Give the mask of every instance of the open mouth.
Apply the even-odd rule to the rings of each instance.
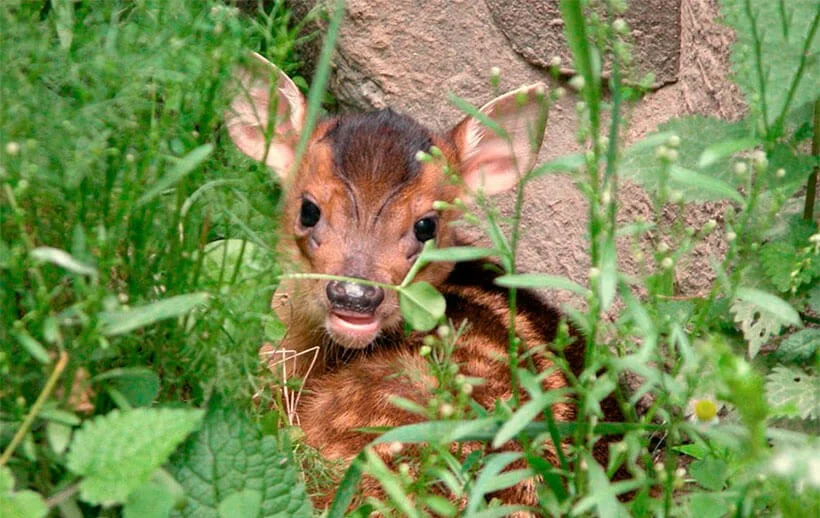
[[[330,331],[334,334],[351,338],[357,341],[365,341],[369,343],[376,335],[380,329],[380,319],[373,315],[349,312],[333,311],[328,314],[328,326]]]

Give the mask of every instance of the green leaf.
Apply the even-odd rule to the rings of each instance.
[[[218,508],[219,518],[247,518],[258,517],[261,509],[262,495],[259,491],[245,489],[230,495],[220,502]]]
[[[699,167],[699,158],[709,143],[743,139],[753,133],[746,122],[729,122],[714,118],[699,116],[688,116],[683,118],[673,119],[660,125],[657,132],[650,135],[626,149],[621,163],[620,172],[626,177],[638,182],[648,190],[656,192],[659,186],[659,181],[663,174],[663,165],[655,154],[658,146],[667,144],[670,136],[675,135],[681,140],[677,149],[679,157],[675,164],[681,168],[697,172],[727,184],[734,189],[742,185],[742,181],[732,170],[730,157],[719,158],[707,166]],[[681,191],[685,201],[693,202],[713,200],[716,193],[703,192],[696,187]]]
[[[540,289],[544,288],[551,289],[559,289],[571,291],[585,296],[589,291],[584,287],[565,277],[545,274],[537,274],[511,274],[499,276],[494,280],[495,284],[503,287],[514,288],[521,288]]]
[[[794,0],[782,1],[760,0],[722,0],[721,11],[724,21],[735,29],[735,41],[732,46],[732,67],[735,79],[745,94],[750,105],[765,107],[764,117],[771,126],[793,108],[818,99],[820,79],[820,60],[816,59],[820,51],[820,38],[817,34],[820,9],[816,0]]]
[[[617,254],[614,240],[610,235],[602,244],[600,248],[600,276],[598,282],[598,288],[601,305],[601,310],[606,311],[609,309],[615,298],[617,283]]]
[[[749,137],[738,139],[724,140],[708,146],[701,154],[698,163],[700,169],[707,167],[715,163],[719,160],[732,156],[738,152],[753,148],[761,144],[756,138]]]
[[[698,484],[707,489],[715,491],[721,490],[725,484],[728,474],[728,466],[725,461],[714,458],[706,458],[693,462],[689,467],[689,472]]]
[[[46,437],[51,448],[57,455],[62,455],[65,451],[70,443],[73,427],[53,421],[49,421],[46,425]]]
[[[493,448],[498,448],[516,436],[546,408],[551,405],[563,399],[566,394],[566,390],[552,390],[541,394],[537,397],[530,400],[525,403],[503,424],[494,437],[492,444]]]
[[[490,248],[482,248],[476,247],[465,246],[461,247],[453,247],[438,249],[432,248],[424,250],[419,257],[419,261],[428,262],[457,262],[472,261],[496,256],[500,253],[496,249]]]
[[[43,345],[24,330],[13,331],[12,334],[32,358],[43,364],[48,364],[52,361],[47,351],[43,346]]]
[[[102,333],[107,336],[114,336],[124,334],[155,323],[159,321],[184,315],[207,302],[209,295],[205,293],[195,293],[175,296],[146,305],[122,311],[110,312],[100,312],[99,317],[103,325]]]
[[[444,298],[432,285],[425,281],[420,281],[399,289],[399,299],[402,315],[412,328],[418,331],[428,331],[435,327],[444,315],[446,310],[446,302]]]
[[[776,359],[782,362],[789,362],[796,363],[807,362],[814,358],[820,345],[820,329],[816,328],[804,329],[792,334],[782,341],[774,355]]]
[[[670,187],[680,191],[686,200],[709,201],[721,201],[725,199],[731,200],[739,203],[743,203],[744,199],[733,186],[719,179],[673,164],[670,168],[669,177],[670,181],[669,183]]]
[[[808,295],[808,301],[809,307],[813,310],[811,311],[820,312],[820,282],[811,289]]]
[[[120,392],[128,401],[132,407],[148,406],[152,403],[158,394],[160,389],[160,381],[158,375],[148,368],[142,367],[134,367],[132,368],[113,369],[93,378],[96,381],[108,381],[111,387]]]
[[[211,144],[205,144],[193,150],[185,156],[177,161],[175,165],[146,192],[137,201],[135,208],[141,207],[155,198],[178,182],[188,174],[196,169],[212,152],[215,147]]]
[[[740,287],[736,293],[737,298],[749,303],[754,304],[772,314],[787,324],[797,326],[803,326],[798,312],[794,308],[785,301],[779,297],[757,289]]]
[[[94,504],[104,504],[123,503],[132,491],[144,484],[189,433],[197,428],[202,417],[202,411],[183,409],[153,409],[141,408],[127,412],[113,411],[108,414],[86,421],[76,433],[67,457],[68,468],[76,474],[84,477],[80,483],[80,496],[84,501]]]
[[[812,374],[799,368],[795,368],[782,365],[778,365],[766,376],[766,386],[767,398],[770,404],[774,408],[773,415],[789,417],[798,417],[802,419],[815,419],[820,418],[820,408],[818,408],[818,393],[820,393],[820,380]]]
[[[128,497],[123,507],[123,518],[166,518],[170,516],[174,506],[174,496],[161,484],[154,481],[149,481],[132,492]]]
[[[721,518],[725,517],[727,513],[727,509],[730,505],[730,501],[724,493],[713,493],[697,492],[689,495],[688,499],[690,516],[700,518]]]
[[[492,491],[491,486],[499,473],[512,463],[522,458],[523,454],[519,452],[503,452],[488,456],[484,465],[477,477],[470,493],[465,513],[470,516],[478,510],[478,506],[483,502],[486,494]]]
[[[98,275],[96,268],[84,264],[65,251],[60,249],[49,247],[39,247],[31,250],[30,255],[33,259],[54,264],[64,269],[76,274],[94,277]]]
[[[261,496],[260,515],[267,517],[281,517],[306,518],[311,516],[311,507],[299,473],[287,450],[280,447],[274,436],[263,436],[257,427],[235,407],[216,398],[211,401],[200,430],[189,439],[171,459],[169,470],[184,488],[190,500],[185,508],[174,512],[174,516],[205,518],[219,518],[221,509],[228,511],[244,504],[236,500],[221,507],[223,503],[233,495],[245,491],[257,492]],[[242,500],[246,497],[233,497]]]
[[[48,509],[42,496],[38,493],[28,490],[13,492],[14,482],[12,471],[7,466],[0,466],[0,515],[4,518],[40,518],[45,517],[48,513]]]

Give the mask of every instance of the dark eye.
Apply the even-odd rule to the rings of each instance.
[[[434,238],[436,234],[437,226],[437,221],[435,217],[426,217],[417,221],[414,226],[414,232],[416,237],[420,242],[424,242]]]
[[[306,199],[303,199],[300,211],[300,224],[304,227],[312,227],[316,225],[320,219],[321,213],[320,208],[314,203]]]

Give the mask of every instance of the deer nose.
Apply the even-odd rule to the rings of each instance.
[[[384,297],[384,293],[383,289],[378,287],[343,281],[332,281],[328,283],[326,290],[327,297],[333,309],[344,310],[360,313],[368,313],[372,314],[382,301]]]

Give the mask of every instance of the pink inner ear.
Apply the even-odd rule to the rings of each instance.
[[[462,160],[462,178],[469,189],[476,191],[481,190],[488,195],[496,194],[507,190],[515,186],[519,178],[515,160],[515,155],[508,142],[488,132],[483,135],[477,136]]]

